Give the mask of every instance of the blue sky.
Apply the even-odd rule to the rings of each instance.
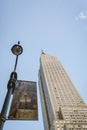
[[[0,0],[0,47],[1,49],[0,54],[1,58],[0,69],[1,76],[0,77],[0,110],[1,110],[7,89],[7,84],[10,74],[13,70],[15,60],[15,56],[10,51],[11,47],[19,41],[20,41],[24,51],[22,55],[20,55],[17,68],[18,75],[18,79],[37,81],[37,89],[38,87],[38,80],[39,60],[42,49],[45,53],[50,54],[55,56],[60,60],[68,74],[71,79],[82,97],[86,103],[87,104],[87,68],[87,59],[86,61],[87,53],[87,0],[31,0],[33,1],[27,0]],[[38,130],[44,130],[43,125],[41,109],[39,93],[39,89],[38,88],[39,120],[40,121],[28,121],[24,122],[18,121],[7,121],[4,126],[4,130],[19,130],[19,129],[23,130],[27,129]]]

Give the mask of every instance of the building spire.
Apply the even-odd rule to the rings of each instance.
[[[45,54],[43,50],[41,50],[41,54]]]

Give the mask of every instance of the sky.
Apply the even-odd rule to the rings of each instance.
[[[87,59],[86,61],[87,53],[87,0],[31,0],[0,0],[0,55],[1,59],[0,66],[0,75],[1,73],[0,80],[0,110],[1,110],[7,91],[7,83],[9,79],[10,75],[10,74],[13,70],[15,61],[15,56],[12,54],[11,49],[13,45],[20,41],[21,44],[23,48],[23,52],[19,57],[17,69],[18,79],[20,80],[33,81],[37,81],[38,101],[39,120],[37,121],[6,121],[3,130],[26,130],[44,130],[43,123],[42,114],[41,103],[38,84],[38,72],[40,64],[39,62],[41,51],[42,50],[46,53],[54,56],[58,58],[58,59],[63,65],[68,74],[75,86],[78,91],[85,102],[87,105],[87,95],[86,97],[87,89]]]

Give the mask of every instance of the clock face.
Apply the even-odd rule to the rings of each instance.
[[[12,48],[11,50],[14,55],[20,55],[23,51],[22,45],[21,47],[19,44],[15,44]]]

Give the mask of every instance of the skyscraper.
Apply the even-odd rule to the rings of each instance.
[[[42,107],[43,116],[44,126],[44,130],[87,130],[87,106],[76,89],[66,72],[61,64],[57,59],[56,57],[42,53],[40,59],[39,79],[39,84],[40,92]]]

